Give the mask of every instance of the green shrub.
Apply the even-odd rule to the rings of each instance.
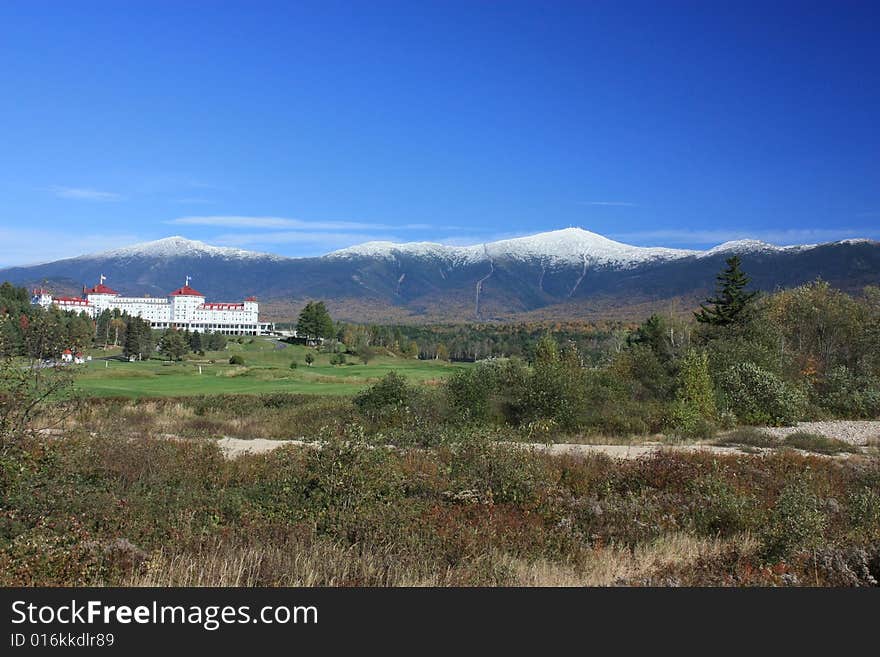
[[[761,534],[762,556],[769,561],[785,560],[800,552],[816,549],[822,544],[827,520],[820,508],[820,501],[811,488],[809,479],[797,478],[784,487],[772,511],[768,522]]]
[[[394,371],[390,371],[377,383],[355,396],[353,401],[359,412],[368,419],[374,422],[385,421],[393,421],[401,418],[406,411],[408,402],[412,396],[412,391],[405,378]]]
[[[544,461],[535,458],[528,449],[500,444],[483,436],[474,436],[452,446],[447,454],[450,477],[453,489],[448,496],[452,500],[487,503],[534,504],[550,486],[550,473]]]
[[[690,500],[692,507],[692,520],[698,533],[708,536],[722,536],[727,537],[751,529],[757,525],[760,517],[754,496],[740,495],[726,482],[717,475],[709,475],[694,481],[690,488]]]
[[[729,410],[734,413],[741,422],[748,424],[790,425],[802,418],[806,408],[806,397],[800,390],[784,382],[772,373],[750,362],[743,362],[726,369],[718,379]]]
[[[454,415],[453,420],[464,421],[472,421],[482,423],[488,421],[490,410],[490,397],[495,390],[496,378],[492,368],[482,363],[472,368],[458,371],[447,379],[444,388],[449,409]]]
[[[562,429],[573,430],[583,425],[583,417],[587,410],[585,391],[586,374],[575,346],[571,343],[560,349],[552,337],[546,335],[538,341],[532,373],[518,403],[521,413],[521,421],[531,421],[539,419],[553,419]]]
[[[866,533],[870,536],[880,537],[880,494],[866,485],[859,490],[852,492],[848,497],[848,513],[850,522],[856,529]]]
[[[789,447],[819,453],[831,455],[843,452],[855,453],[860,451],[858,448],[846,442],[836,439],[803,431],[799,431],[789,435],[783,440],[783,444]]]
[[[858,418],[872,418],[880,416],[880,381],[876,377],[866,376],[857,376],[845,366],[841,365],[832,369],[827,375],[820,389],[819,403],[826,409],[838,416]]]
[[[289,366],[290,369],[297,369],[298,365],[298,363],[296,360],[292,360]]]
[[[718,445],[740,445],[759,448],[773,448],[780,446],[780,441],[775,438],[766,432],[754,427],[742,427],[724,435],[714,442]]]
[[[228,361],[230,365],[244,365],[245,361],[243,357],[237,354],[230,357]]]

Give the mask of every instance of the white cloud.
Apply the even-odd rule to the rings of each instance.
[[[317,221],[271,216],[209,215],[207,216],[186,216],[168,220],[166,224],[175,225],[208,226],[226,228],[267,229],[276,230],[282,229],[293,230],[320,231],[343,230],[357,230],[366,232],[394,230],[428,230],[436,228],[430,224],[418,223],[409,223],[398,225],[383,223],[348,221]],[[455,229],[448,225],[445,229]]]
[[[582,205],[595,206],[631,207],[638,207],[638,204],[633,202],[619,201],[588,201],[579,203]]]
[[[82,234],[72,230],[68,232],[60,231],[16,229],[0,228],[0,268],[48,262],[120,247],[143,241],[142,237],[132,234]]]
[[[626,242],[650,243],[652,245],[676,244],[681,245],[714,245],[733,240],[748,239],[756,239],[779,245],[807,244],[827,242],[852,238],[872,238],[880,236],[880,229],[816,228],[801,228],[797,229],[732,230],[728,229],[666,229],[613,233],[608,235],[610,238]]]
[[[175,203],[186,204],[211,204],[215,202],[207,198],[192,197],[188,197],[184,198],[173,199]]]
[[[268,229],[337,230],[357,229],[361,230],[380,229],[387,229],[392,227],[387,225],[361,222],[337,221],[308,221],[281,217],[263,216],[224,216],[189,216],[176,218],[165,223],[176,225],[194,225],[233,228]]]
[[[244,248],[253,248],[257,247],[270,250],[275,246],[284,245],[293,245],[298,247],[295,255],[321,255],[327,252],[365,242],[378,240],[398,242],[402,240],[397,236],[389,234],[371,234],[355,232],[323,231],[269,231],[254,233],[226,233],[207,240],[211,244]]]
[[[114,201],[123,200],[123,196],[116,193],[86,188],[65,187],[61,186],[54,186],[49,189],[54,195],[60,198],[78,200],[101,201]]]

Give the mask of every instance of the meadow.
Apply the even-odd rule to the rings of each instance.
[[[244,338],[242,343],[230,340],[224,351],[206,352],[204,356],[189,354],[182,362],[170,361],[158,355],[146,361],[130,362],[116,358],[122,351],[118,349],[92,349],[87,352],[94,360],[77,367],[76,390],[87,397],[123,397],[136,398],[218,394],[249,394],[280,392],[284,393],[352,396],[392,370],[412,381],[429,384],[437,382],[470,365],[436,360],[417,360],[389,354],[378,355],[366,364],[349,355],[347,365],[330,365],[331,354],[301,345],[286,344],[270,338]],[[237,354],[243,358],[244,365],[229,365],[229,359]],[[310,367],[306,362],[307,353],[313,354],[314,360]],[[297,363],[296,368],[291,368],[292,361]]]

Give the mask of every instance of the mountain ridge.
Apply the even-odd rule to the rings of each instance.
[[[383,317],[406,318],[416,321],[506,320],[552,312],[555,317],[597,315],[632,307],[641,309],[677,299],[679,303],[695,302],[714,285],[714,277],[732,253],[740,254],[756,289],[768,290],[800,284],[820,277],[843,289],[856,290],[867,284],[880,284],[880,243],[868,239],[846,240],[814,245],[778,246],[756,240],[736,240],[705,250],[631,246],[576,227],[468,246],[453,246],[428,242],[406,243],[370,242],[316,257],[292,258],[228,247],[219,247],[177,236],[33,266],[0,269],[0,279],[19,284],[38,285],[48,282],[60,291],[74,290],[106,276],[114,288],[128,294],[163,295],[180,286],[187,275],[211,299],[228,299],[256,295],[273,309],[272,319],[289,319],[305,299],[326,299],[340,319],[377,321]]]

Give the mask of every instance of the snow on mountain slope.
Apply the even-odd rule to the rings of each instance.
[[[815,244],[805,245],[777,246],[763,241],[750,239],[743,239],[726,242],[700,253],[698,257],[706,257],[719,254],[730,253],[741,254],[746,253],[769,252],[790,252],[801,251],[814,248],[820,245]]]
[[[376,257],[392,259],[400,255],[428,258],[441,258],[459,264],[469,264],[496,258],[508,258],[525,261],[536,260],[552,265],[581,265],[585,262],[591,265],[611,265],[621,267],[629,267],[649,261],[666,260],[698,255],[699,251],[658,247],[637,247],[614,241],[592,232],[577,228],[569,228],[534,235],[469,246],[448,246],[430,242],[398,243],[386,242],[369,242],[332,252],[327,258]]]
[[[586,258],[587,264],[598,265],[631,266],[645,262],[659,260],[668,260],[697,255],[697,251],[659,247],[641,247],[629,245],[609,239],[598,234],[578,228],[568,228],[562,230],[540,233],[536,235],[494,242],[486,245],[489,254],[494,257],[504,256],[524,260],[544,260],[556,264],[582,264]]]
[[[200,241],[187,239],[180,236],[173,236],[154,241],[141,243],[88,255],[80,256],[76,259],[128,258],[139,257],[167,258],[188,257],[218,257],[230,260],[285,260],[284,256],[251,251],[229,247],[216,247]]]
[[[470,247],[456,247],[430,242],[420,242],[398,243],[386,241],[371,241],[335,251],[325,256],[327,258],[351,258],[356,257],[393,259],[401,255],[429,259],[441,259],[456,264],[468,264],[485,260],[482,246]]]

